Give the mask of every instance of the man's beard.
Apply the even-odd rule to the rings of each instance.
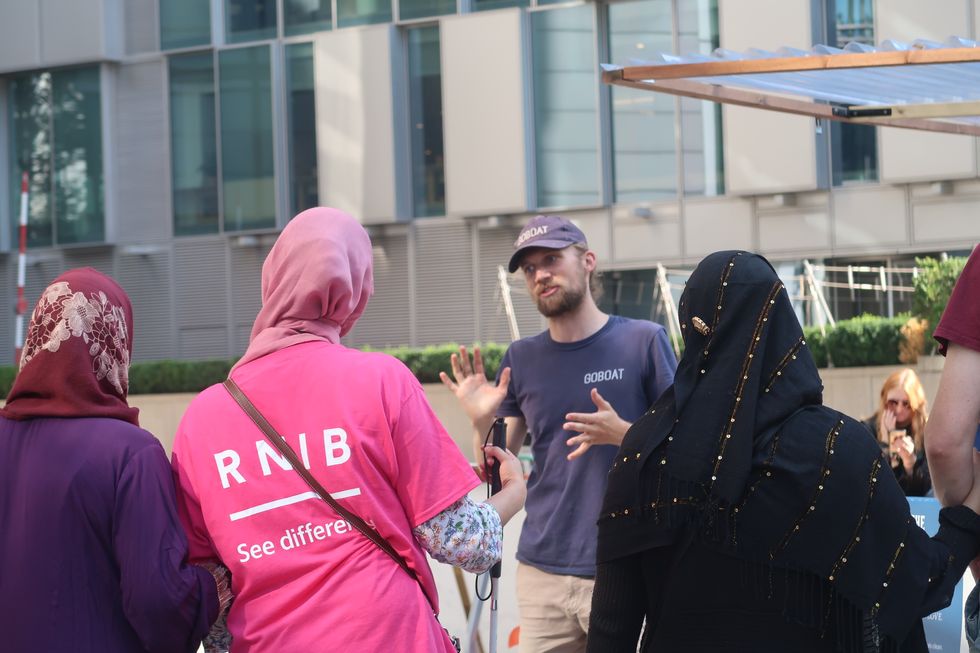
[[[574,311],[582,304],[585,296],[585,292],[583,288],[576,288],[564,289],[559,287],[556,301],[556,296],[550,296],[545,298],[538,296],[536,300],[537,308],[542,315],[547,318],[556,318]]]

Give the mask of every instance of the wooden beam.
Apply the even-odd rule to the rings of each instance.
[[[769,94],[683,79],[656,81],[638,81],[625,79],[620,70],[604,71],[603,81],[608,84],[664,93],[727,104],[770,110],[828,120],[895,127],[927,131],[980,136],[980,125],[942,121],[915,117],[897,118],[869,117],[858,120],[841,115],[835,115],[835,106],[797,99],[781,95]]]
[[[630,66],[622,69],[624,79],[637,81],[654,79],[658,80],[731,75],[884,67],[972,62],[980,61],[980,48],[968,48],[913,49],[905,51],[883,51],[864,53],[848,53],[829,55],[817,55],[717,61],[676,64]]]
[[[876,115],[886,114],[882,117],[905,118],[941,118],[975,116],[980,116],[980,101],[965,101],[961,102],[948,102],[882,105],[854,105],[839,108],[838,112],[842,112],[845,117],[857,122],[863,122]]]

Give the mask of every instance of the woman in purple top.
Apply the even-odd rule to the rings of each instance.
[[[219,612],[218,585],[228,587],[222,572],[186,565],[187,542],[177,517],[170,465],[159,441],[138,426],[137,410],[127,405],[128,375],[132,344],[132,310],[127,294],[111,279],[89,268],[66,272],[44,291],[33,313],[17,377],[0,416],[0,648],[7,653],[194,652]]]

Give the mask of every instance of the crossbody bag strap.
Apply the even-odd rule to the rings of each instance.
[[[421,581],[407,563],[381,535],[361,518],[343,506],[327,492],[303,464],[291,447],[247,397],[235,381],[228,377],[223,384],[229,393],[262,432],[268,441],[281,453],[315,493],[356,529],[368,538],[390,557],[408,574],[421,585]],[[428,597],[423,586],[423,593]]]

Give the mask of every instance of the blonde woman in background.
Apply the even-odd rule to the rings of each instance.
[[[904,368],[893,373],[885,381],[881,389],[878,410],[864,422],[878,440],[884,456],[888,459],[898,481],[907,496],[924,496],[931,491],[931,480],[925,456],[923,435],[928,417],[927,402],[923,387],[917,375],[912,369]]]

